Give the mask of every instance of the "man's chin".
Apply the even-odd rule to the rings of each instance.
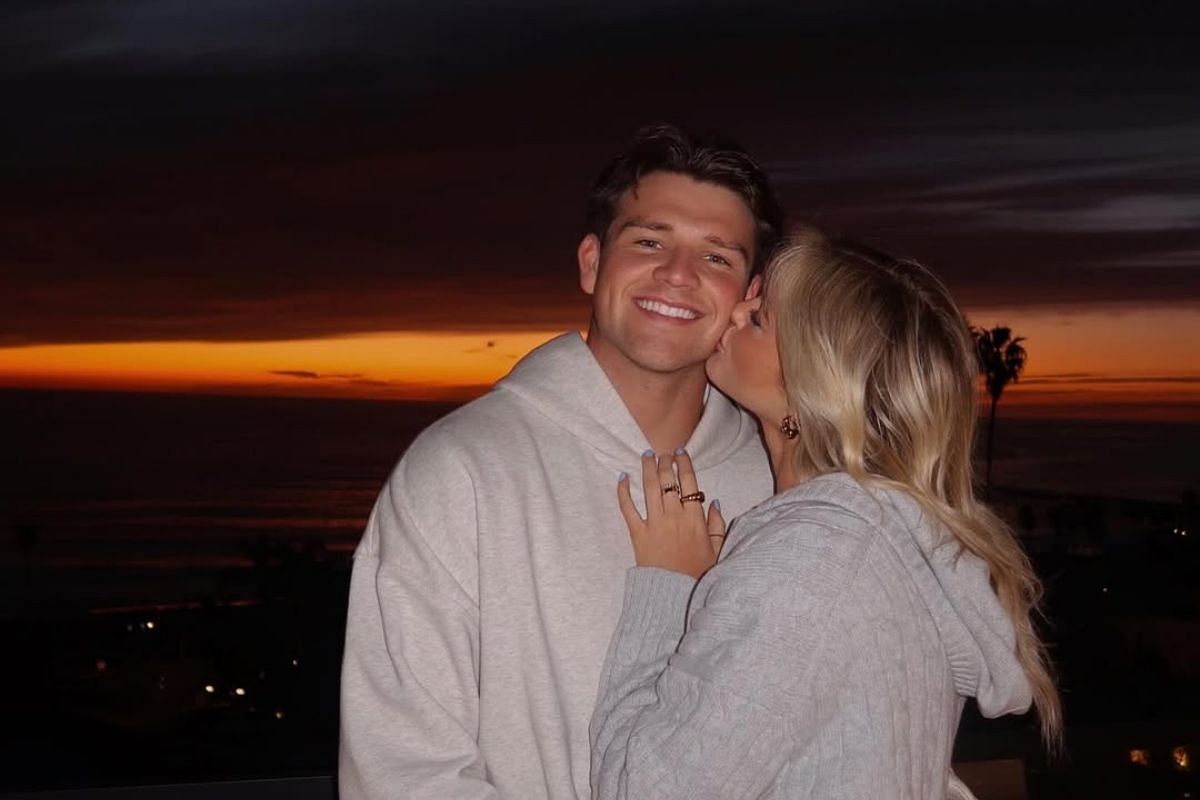
[[[635,354],[632,360],[641,368],[651,372],[666,374],[676,374],[694,370],[703,372],[708,357],[697,353],[686,353],[655,351],[644,351]]]

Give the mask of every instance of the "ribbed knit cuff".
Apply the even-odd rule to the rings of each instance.
[[[624,607],[617,631],[617,646],[615,656],[625,662],[651,660],[670,655],[675,649],[684,633],[689,602],[697,582],[695,578],[684,574],[653,567],[632,567],[626,573]]]

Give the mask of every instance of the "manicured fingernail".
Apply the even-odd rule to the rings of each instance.
[[[654,456],[654,452],[652,449],[648,449],[643,452],[642,456],[645,457],[652,457]]]
[[[720,503],[719,499],[714,499],[710,505],[718,511],[720,511]]]
[[[623,471],[619,473],[618,482],[622,482],[628,479],[628,474]]]
[[[674,452],[675,456],[683,455],[685,451],[686,450],[682,447],[678,447]]]

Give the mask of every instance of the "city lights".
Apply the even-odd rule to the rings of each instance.
[[[204,691],[209,694],[213,694],[215,691],[215,686],[211,684],[206,684],[204,687]]]
[[[242,687],[238,687],[234,689],[234,694],[241,697],[246,695],[246,690]]]
[[[1172,757],[1176,768],[1185,771],[1190,770],[1190,755],[1187,748],[1181,746],[1172,749]]]
[[[1150,762],[1149,752],[1144,749],[1132,749],[1129,753],[1129,757],[1130,763],[1141,766],[1149,766]]]

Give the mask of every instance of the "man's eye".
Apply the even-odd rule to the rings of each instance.
[[[710,254],[706,257],[712,262],[722,266],[730,266],[730,261],[724,257],[718,254]]]
[[[654,248],[658,248],[662,245],[659,241],[651,239],[641,239],[634,241],[638,246]]]

